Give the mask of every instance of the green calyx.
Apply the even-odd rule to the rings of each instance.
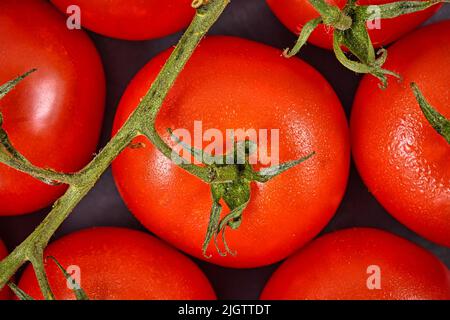
[[[237,230],[241,225],[244,211],[247,207],[251,198],[251,186],[252,182],[266,183],[286,171],[300,164],[314,156],[315,152],[312,153],[303,158],[263,169],[259,171],[255,171],[250,163],[250,156],[256,152],[257,148],[256,144],[251,141],[236,142],[232,151],[226,155],[214,156],[206,154],[201,150],[195,149],[187,145],[172,133],[172,130],[168,129],[173,141],[180,145],[183,149],[189,152],[195,159],[203,164],[209,170],[209,176],[208,183],[210,184],[212,199],[212,206],[208,225],[204,242],[202,247],[203,255],[207,258],[212,258],[207,253],[207,249],[213,240],[217,251],[222,256],[229,254],[234,255],[237,253],[230,249],[225,236],[227,229]],[[229,213],[222,217],[222,210],[223,208],[221,203],[225,203],[229,209]],[[219,237],[222,241],[224,250],[219,247]]]
[[[291,49],[286,49],[283,55],[289,58],[297,54],[306,43],[313,31],[321,24],[333,28],[333,50],[339,62],[349,69],[357,73],[370,74],[374,76],[380,80],[380,86],[383,90],[387,85],[387,76],[391,76],[400,79],[399,75],[392,71],[384,69],[383,66],[387,58],[387,51],[383,49],[376,52],[369,35],[368,30],[368,23],[377,22],[378,20],[379,25],[374,25],[374,28],[381,27],[381,19],[390,19],[403,15],[421,11],[440,3],[448,2],[450,0],[412,1],[404,1],[389,3],[381,5],[360,6],[356,4],[356,0],[349,0],[347,4],[342,10],[322,0],[308,0],[311,4],[319,13],[321,17],[309,21],[303,27],[295,46]],[[352,56],[352,59],[343,51],[345,47]]]
[[[416,83],[411,83],[411,87],[423,113],[425,117],[431,125],[436,131],[439,134],[450,144],[450,120],[446,118],[434,108],[431,106],[423,95]]]
[[[221,182],[211,182],[211,191],[213,203],[206,235],[205,240],[202,247],[204,256],[210,258],[206,253],[210,243],[214,238],[214,243],[217,250],[222,257],[228,254],[234,255],[237,253],[231,250],[226,240],[225,234],[227,229],[237,230],[241,225],[244,211],[247,207],[251,198],[251,183],[256,182],[265,183],[284,172],[300,164],[313,156],[315,153],[309,155],[296,161],[292,161],[276,166],[264,169],[260,171],[255,171],[249,162],[250,150],[246,148],[245,164],[228,164],[217,166],[212,166],[218,177],[224,176],[222,172],[235,171],[234,180],[226,180],[220,179]],[[220,220],[222,209],[221,200],[227,205],[230,211]],[[221,251],[218,241],[219,236],[221,238],[225,251]]]

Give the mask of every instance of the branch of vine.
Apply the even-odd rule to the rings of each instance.
[[[77,173],[67,174],[37,167],[32,164],[18,151],[14,147],[5,130],[1,128],[4,120],[0,113],[0,162],[15,169],[28,174],[50,185],[59,184],[67,184],[68,188],[64,195],[55,202],[50,212],[37,228],[7,257],[0,262],[0,289],[6,285],[21,266],[27,262],[31,262],[35,271],[44,298],[50,300],[54,299],[46,276],[44,267],[45,263],[44,250],[53,235],[77,205],[93,187],[112,162],[137,136],[144,135],[169,159],[173,156],[172,148],[167,145],[155,129],[155,121],[164,100],[174,83],[200,42],[228,5],[230,0],[218,0],[200,1],[194,0],[193,5],[196,9],[196,15],[152,85],[137,107],[119,131],[86,167]],[[182,163],[179,166],[207,183],[213,182],[214,177],[208,168]],[[35,70],[31,71],[15,79],[0,87],[0,99],[15,87]]]

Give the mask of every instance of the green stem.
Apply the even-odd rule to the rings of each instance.
[[[444,3],[449,3],[449,0],[433,0],[431,1],[402,1],[389,3],[380,5],[376,5],[376,7],[379,11],[380,16],[378,17],[381,19],[389,19],[398,17],[407,14],[409,14],[425,10],[437,4]],[[357,9],[358,14],[366,20],[371,19],[372,12],[368,9],[375,6],[358,6]]]
[[[185,170],[204,181],[205,182],[210,183],[212,180],[211,174],[209,169],[205,167],[200,167],[190,163],[185,163],[182,158],[174,152],[171,147],[167,145],[158,133],[155,128],[153,124],[148,125],[150,126],[145,126],[142,131],[145,136],[151,141],[160,152],[175,163],[180,167]]]
[[[318,11],[322,18],[324,24],[332,27],[338,30],[345,30],[349,29],[352,25],[352,19],[337,7],[329,4],[323,0],[309,0],[310,4]]]
[[[321,18],[318,18],[311,20],[305,24],[302,28],[301,32],[295,45],[291,50],[289,48],[284,50],[283,54],[285,57],[290,58],[296,55],[306,43],[308,39],[312,33],[317,27],[317,26],[323,22]]]
[[[0,127],[0,163],[4,164],[19,171],[26,173],[43,182],[50,185],[57,185],[61,183],[65,184],[69,184],[73,183],[73,175],[61,173],[50,170],[37,167],[30,163],[23,155],[13,148],[12,144],[9,140],[7,133]]]
[[[7,257],[0,264],[0,288],[2,288],[22,265],[27,261],[35,260],[34,267],[36,264],[36,258],[43,256],[35,250],[45,248],[53,235],[77,205],[93,187],[103,172],[107,169],[114,158],[137,136],[137,132],[134,128],[138,120],[137,117],[131,117],[118,133],[84,170],[77,174],[75,182],[71,185],[63,196],[55,202],[51,211],[36,229]]]
[[[12,292],[16,295],[19,300],[34,300],[32,297],[27,294],[16,285],[13,283],[9,283],[8,285]]]
[[[70,184],[72,181],[72,175],[60,173],[54,171],[40,168],[33,165],[15,148],[10,140],[6,131],[2,128],[3,124],[3,116],[0,111],[0,162],[19,171],[27,173],[45,183],[52,185],[60,183]],[[36,69],[34,69],[8,82],[0,87],[0,100],[11,91],[23,80],[36,71]]]
[[[6,258],[0,262],[0,288],[4,287],[17,270],[26,262],[32,260],[34,268],[39,271],[43,264],[42,256],[38,250],[43,250],[55,232],[76,206],[92,188],[100,177],[122,150],[126,148],[137,135],[144,134],[155,144],[157,148],[170,158],[172,151],[162,140],[154,129],[154,122],[164,100],[175,80],[204,35],[215,22],[228,4],[230,0],[210,0],[207,4],[201,5],[189,28],[182,37],[178,45],[141,102],[122,127],[101,152],[82,170],[74,175],[69,187],[65,194],[55,203],[51,211],[40,225]],[[208,179],[203,170],[197,171],[190,167],[184,167],[190,172],[203,178]],[[48,293],[46,298],[51,298]],[[45,287],[45,283],[40,283]]]
[[[230,0],[222,0],[204,4],[198,8],[198,12],[193,21],[190,25],[160,72],[161,76],[156,79],[149,91],[143,99],[141,104],[143,105],[142,112],[144,117],[151,120],[144,123],[142,129],[143,134],[155,145],[158,150],[164,154],[167,158],[172,159],[173,155],[173,150],[165,143],[156,130],[154,125],[156,117],[168,92],[173,85],[178,75],[182,70],[194,51],[213,23],[219,18],[229,1]],[[206,182],[212,182],[208,168],[200,167],[190,164],[178,163],[182,168]],[[209,14],[205,20],[206,13]]]
[[[303,27],[296,44],[292,50],[286,49],[283,54],[288,58],[298,53],[309,37],[317,26],[322,23],[322,24],[333,28],[333,49],[339,62],[347,68],[358,73],[370,74],[378,78],[381,83],[380,87],[384,89],[387,85],[387,75],[400,78],[396,73],[382,68],[385,60],[385,55],[377,57],[367,29],[367,22],[377,18],[381,19],[392,18],[408,14],[425,10],[440,3],[450,2],[450,0],[410,1],[406,1],[394,2],[381,5],[361,6],[357,4],[355,0],[348,0],[346,6],[342,10],[336,6],[329,4],[323,0],[308,0],[321,16],[308,22]],[[343,50],[344,46],[356,59],[356,61],[349,58]]]
[[[43,247],[36,247],[33,255],[29,259],[34,269],[37,280],[44,297],[44,299],[49,300],[55,300],[55,298],[50,287],[47,276],[46,275],[43,256]]]

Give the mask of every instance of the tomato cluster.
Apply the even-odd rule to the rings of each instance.
[[[387,89],[381,90],[376,79],[367,74],[361,81],[353,105],[350,130],[341,104],[332,87],[320,73],[299,58],[285,59],[279,49],[236,37],[212,36],[204,39],[178,77],[165,100],[155,122],[156,131],[167,145],[174,146],[173,129],[182,128],[193,133],[196,121],[202,121],[203,131],[214,129],[224,133],[229,129],[278,130],[279,163],[286,163],[312,154],[307,160],[267,181],[248,179],[248,166],[236,165],[239,182],[248,187],[250,198],[236,229],[227,231],[227,236],[203,251],[202,246],[210,222],[211,186],[185,170],[164,155],[144,136],[137,137],[113,162],[113,173],[117,187],[128,208],[143,225],[162,240],[141,232],[109,227],[79,231],[55,241],[44,251],[46,274],[56,299],[72,299],[76,297],[57,264],[70,269],[90,299],[216,299],[215,294],[207,278],[195,264],[163,241],[194,257],[225,267],[250,268],[265,266],[288,258],[271,278],[262,294],[261,299],[450,299],[450,277],[447,267],[425,249],[384,231],[367,228],[342,230],[313,240],[334,216],[344,196],[349,174],[351,150],[358,170],[369,190],[388,212],[402,223],[428,240],[450,248],[450,145],[427,120],[409,84],[415,82],[429,102],[443,117],[450,119],[450,68],[447,62],[450,52],[450,21],[434,24],[403,36],[431,16],[440,6],[435,7],[386,21],[381,29],[368,31],[375,47],[393,43],[385,67],[401,75],[401,81],[390,77]],[[68,173],[78,172],[93,158],[102,125],[106,86],[102,63],[93,43],[83,30],[68,30],[64,14],[73,14],[69,7],[81,10],[81,26],[105,36],[127,40],[155,39],[179,31],[188,25],[195,12],[189,0],[165,1],[1,0],[0,8],[0,85],[32,69],[38,69],[0,101],[1,124],[15,148],[36,166]],[[0,216],[22,215],[47,207],[58,199],[68,187],[61,185],[51,186],[0,163]],[[141,101],[173,51],[173,47],[154,57],[133,79],[123,95],[115,117],[113,135],[117,133]],[[274,13],[293,32],[299,33],[303,25],[319,15],[308,0],[266,1]],[[27,266],[17,285],[32,298],[43,299],[32,266]],[[331,49],[331,31],[320,26],[310,37],[311,44]],[[232,211],[233,198],[222,197],[222,219]],[[389,0],[363,0],[360,5],[386,4]],[[236,186],[235,181],[224,183],[224,194]],[[12,298],[10,290],[2,289],[0,299]],[[251,167],[262,172],[265,164],[259,160]],[[195,148],[205,149],[211,142],[208,138]],[[342,0],[331,2],[342,9],[348,3]],[[0,259],[6,257],[6,250],[0,242]],[[237,254],[219,254],[228,246]]]
[[[402,39],[390,47],[386,67],[394,69],[404,77],[402,82],[392,81],[387,89],[380,92],[376,90],[376,84],[369,78],[363,78],[355,98],[351,121],[353,154],[356,164],[363,179],[372,193],[388,211],[401,222],[426,238],[448,247],[450,246],[450,167],[448,163],[450,148],[446,140],[437,133],[424,117],[410,88],[409,83],[416,82],[432,105],[446,117],[450,118],[449,99],[450,68],[440,63],[450,56],[450,23],[448,21],[426,27]]]
[[[435,13],[439,9],[438,5],[425,10],[392,19],[383,19],[381,28],[369,28],[369,33],[374,46],[379,47],[385,46],[401,37],[403,35],[417,27]],[[298,35],[301,31],[303,26],[309,21],[320,16],[317,11],[308,0],[266,0],[273,12],[287,28]],[[321,24],[312,34],[308,41],[315,45],[327,49],[333,48],[333,29]],[[399,1],[383,0],[357,0],[356,3],[360,5],[380,5]],[[344,8],[348,2],[347,0],[331,0],[326,1],[340,8]]]

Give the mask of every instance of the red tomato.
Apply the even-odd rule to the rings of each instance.
[[[92,43],[83,31],[70,31],[66,28],[64,18],[44,0],[1,0],[0,6],[0,83],[4,83],[33,68],[39,69],[22,82],[0,102],[0,110],[4,117],[4,126],[17,149],[21,152],[35,165],[66,172],[72,172],[82,168],[92,157],[97,145],[103,116],[105,92],[105,82],[100,58]],[[15,215],[31,212],[47,206],[59,197],[65,189],[65,186],[54,187],[48,186],[26,175],[0,164],[0,215]]]
[[[167,1],[149,0],[51,0],[62,12],[67,13],[69,6],[75,5],[80,8],[81,16],[81,24],[85,27],[93,31],[109,37],[130,40],[141,40],[157,38],[165,36],[181,30],[188,25],[196,11],[191,6],[192,0],[173,0]]]
[[[386,45],[396,40],[406,33],[414,29],[434,14],[440,8],[440,4],[423,11],[406,15],[392,19],[385,19],[381,20],[381,29],[374,29],[368,31],[373,44],[377,47]],[[296,34],[300,34],[302,26],[311,20],[320,16],[316,9],[312,6],[308,0],[266,0],[270,8],[286,27]],[[313,33],[309,39],[309,42],[317,46],[328,49],[332,49],[333,29],[321,24]],[[358,0],[356,4],[363,5],[378,5],[395,2],[397,0]],[[348,0],[326,0],[326,2],[342,8],[347,4]]]
[[[45,251],[45,257],[52,256],[65,268],[72,266],[79,268],[79,284],[91,300],[191,300],[215,299],[215,294],[208,280],[196,265],[186,257],[155,238],[142,232],[119,228],[106,227],[85,230],[71,234],[52,243]],[[62,300],[67,300],[75,298],[72,290],[68,288],[65,278],[61,271],[52,260],[47,259],[46,270],[51,288],[57,299]],[[38,286],[32,267],[28,266],[20,280],[19,287],[33,297],[42,299],[42,295]]]
[[[396,43],[390,49],[390,53],[385,67],[402,75],[403,79],[401,83],[391,80],[388,88],[383,91],[377,89],[377,81],[367,76],[363,79],[357,93],[352,116],[352,133],[353,153],[359,172],[372,193],[385,208],[389,212],[401,222],[421,235],[442,245],[450,246],[450,167],[448,163],[450,156],[450,146],[429,124],[423,114],[410,88],[410,82],[416,82],[429,102],[446,117],[450,118],[450,67],[447,62],[450,55],[450,22],[444,22],[421,29]]]
[[[450,278],[448,270],[437,258],[422,248],[399,237],[380,230],[365,228],[356,228],[336,232],[326,235],[316,240],[285,262],[272,276],[261,295],[261,299],[268,300],[389,300],[450,299]]]
[[[208,253],[212,255],[211,262],[230,267],[254,267],[270,264],[284,258],[314,237],[327,223],[335,212],[343,196],[348,176],[349,162],[349,148],[347,124],[340,102],[331,87],[317,71],[299,59],[283,59],[279,50],[246,40],[230,37],[212,37],[204,40],[183,71],[168,96],[157,119],[156,126],[160,134],[169,144],[170,138],[166,128],[185,128],[193,135],[194,120],[202,121],[203,131],[214,127],[225,135],[226,129],[280,129],[280,162],[298,159],[315,151],[314,157],[265,184],[252,183],[250,204],[244,212],[242,226],[236,231],[228,231],[227,238],[232,249],[237,251],[237,256],[220,257],[212,244]],[[142,137],[135,141],[145,143],[145,148],[125,150],[113,164],[114,175],[119,189],[130,210],[150,230],[179,248],[202,259],[202,248],[212,204],[210,186],[176,166]],[[172,50],[168,50],[151,61],[133,80],[120,103],[115,122],[115,131],[125,121],[150,86]]]
[[[2,288],[4,289],[0,290],[0,300],[7,300],[11,299],[12,295],[9,289],[7,288]],[[6,248],[1,240],[0,241],[0,261],[8,255]]]

